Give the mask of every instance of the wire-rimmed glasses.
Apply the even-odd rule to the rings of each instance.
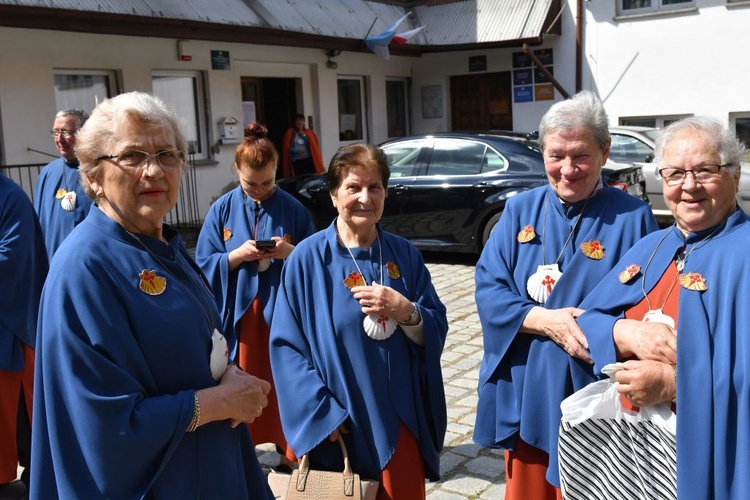
[[[672,187],[682,185],[687,177],[688,173],[692,174],[695,182],[703,184],[711,183],[718,180],[721,168],[728,168],[734,165],[728,163],[723,165],[715,164],[703,164],[688,170],[676,167],[666,167],[658,170],[660,177],[665,181],[667,185]]]
[[[116,154],[99,156],[96,160],[108,159],[113,160],[119,165],[126,168],[136,170],[150,163],[152,157],[155,157],[156,161],[162,169],[173,169],[180,168],[184,162],[184,152],[177,150],[164,150],[153,153],[132,149],[128,149]]]

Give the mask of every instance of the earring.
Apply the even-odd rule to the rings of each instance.
[[[96,198],[99,199],[103,198],[104,196],[103,189],[102,191],[101,189],[96,192]]]

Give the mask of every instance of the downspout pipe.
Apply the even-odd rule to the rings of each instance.
[[[575,86],[576,92],[580,92],[582,88],[582,70],[583,48],[582,40],[583,32],[583,0],[577,0],[576,24],[576,52],[575,81]]]

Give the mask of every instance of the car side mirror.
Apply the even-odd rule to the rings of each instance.
[[[654,159],[654,154],[648,154],[645,158],[645,163],[652,163]]]

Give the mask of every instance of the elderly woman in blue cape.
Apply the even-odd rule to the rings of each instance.
[[[226,363],[227,350],[233,348],[235,338],[220,335],[221,319],[208,284],[175,231],[161,221],[176,203],[187,144],[176,117],[157,97],[133,91],[101,102],[79,133],[77,145],[82,185],[96,204],[84,221],[75,228],[59,248],[43,292],[38,333],[33,433],[31,498],[273,498],[266,483],[245,424],[261,414],[270,385]]]
[[[285,264],[271,327],[271,359],[282,423],[287,440],[298,455],[309,454],[313,466],[334,470],[343,468],[341,453],[335,439],[342,436],[347,445],[353,470],[365,478],[380,480],[379,498],[425,499],[425,477],[437,481],[439,473],[439,456],[446,428],[446,410],[440,359],[448,328],[445,308],[439,300],[419,251],[405,239],[379,229],[390,171],[383,153],[372,145],[359,143],[344,147],[332,159],[327,176],[327,186],[339,215],[328,228],[300,242]]]
[[[750,279],[750,259],[746,258],[750,242],[750,220],[735,202],[745,148],[732,131],[715,118],[690,117],[666,126],[656,143],[655,160],[663,185],[663,196],[675,219],[674,226],[649,235],[635,245],[580,306],[587,311],[577,319],[588,339],[597,374],[604,365],[621,360],[623,368],[615,374],[619,390],[633,405],[642,407],[676,400],[677,430],[677,498],[745,498],[750,488],[750,304],[744,291]]]
[[[479,374],[478,403],[474,440],[483,446],[506,449],[506,499],[555,499],[561,496],[557,471],[557,438],[561,415],[560,402],[572,392],[575,379],[591,380],[586,339],[574,321],[581,311],[577,306],[631,245],[658,227],[648,206],[631,195],[603,183],[601,172],[609,154],[610,140],[607,115],[600,100],[590,91],[584,91],[569,99],[555,103],[543,117],[540,126],[540,143],[549,184],[517,195],[510,199],[478,262],[476,269],[476,300],[484,337],[484,356]]]

